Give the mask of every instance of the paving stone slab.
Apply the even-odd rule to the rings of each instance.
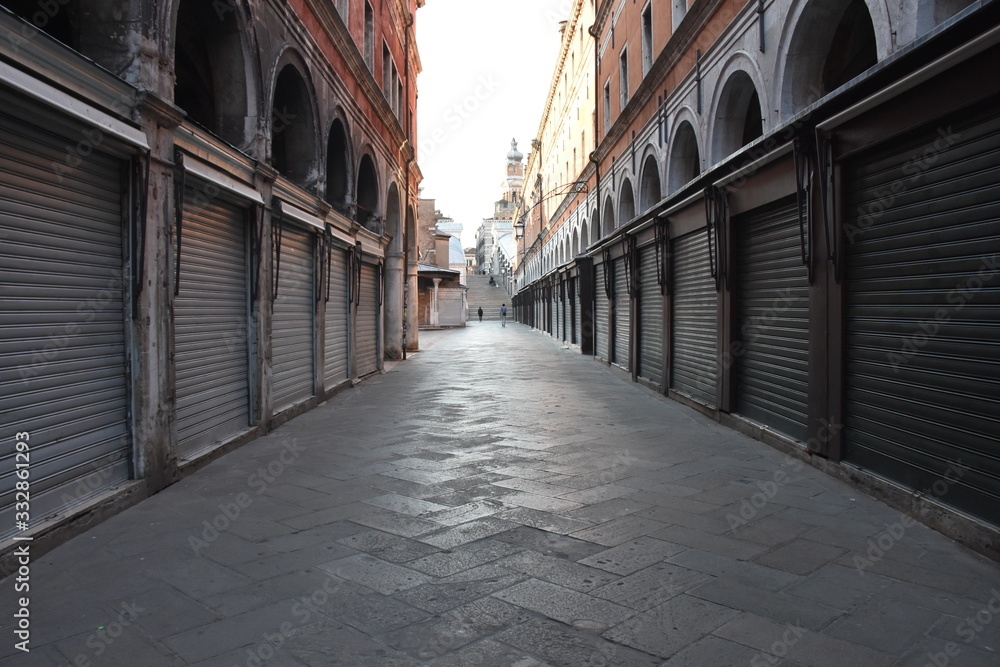
[[[660,562],[669,557],[685,551],[687,547],[682,546],[649,537],[640,537],[580,560],[580,564],[589,565],[619,575],[628,575]]]
[[[590,632],[546,619],[536,618],[497,634],[494,639],[537,655],[548,665],[555,667],[610,667],[614,666],[643,667],[657,667],[663,661],[646,653],[608,641]]]
[[[357,554],[318,565],[317,568],[338,577],[366,586],[383,594],[388,595],[426,583],[430,578],[426,575],[405,567],[384,561],[367,554]]]
[[[607,628],[618,624],[635,614],[630,609],[601,599],[541,580],[531,579],[493,594],[497,598],[536,612],[558,621],[571,625],[584,624],[589,628]]]

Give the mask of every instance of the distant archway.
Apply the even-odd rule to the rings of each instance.
[[[378,186],[378,177],[374,162],[371,156],[366,153],[361,159],[358,171],[357,184],[356,209],[355,220],[370,230],[378,233],[382,232],[377,218],[379,193]]]
[[[736,70],[728,78],[720,94],[712,128],[712,162],[717,163],[736,151],[763,135],[763,116],[758,92],[749,74],[742,70]]]
[[[626,177],[622,182],[619,198],[618,217],[617,226],[620,227],[632,220],[635,216],[635,204],[633,188],[630,180]]]
[[[339,118],[332,121],[327,146],[326,171],[326,201],[336,210],[345,214],[348,210],[351,180],[351,163],[350,146],[347,129],[343,121]]]
[[[272,166],[281,174],[294,183],[308,189],[316,185],[316,137],[311,89],[302,73],[294,64],[289,63],[282,68],[276,80],[271,123],[271,144]]]
[[[660,176],[658,164],[655,155],[649,154],[645,160],[640,181],[640,212],[644,213],[653,207],[662,199]]]
[[[687,121],[683,121],[676,130],[670,152],[668,175],[668,194],[672,194],[699,175],[701,170],[701,162],[697,139],[693,126]]]
[[[602,238],[611,234],[615,227],[616,222],[614,212],[614,208],[610,194],[606,199],[604,208],[604,212],[602,220]]]

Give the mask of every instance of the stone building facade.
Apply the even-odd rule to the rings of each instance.
[[[25,529],[41,550],[105,515],[157,491],[214,456],[262,434],[400,356],[407,331],[416,331],[416,310],[405,303],[417,291],[415,215],[420,172],[415,161],[416,74],[421,70],[412,25],[423,0],[288,0],[141,0],[7,0],[0,6],[0,94],[3,266],[5,289],[0,295],[3,443],[22,437],[31,448],[32,514]],[[0,454],[0,540],[10,547],[14,523],[14,452],[5,445]]]
[[[889,502],[973,546],[995,554],[1000,543],[1000,420],[1000,367],[996,355],[996,323],[999,319],[1000,190],[995,179],[1000,82],[988,75],[1000,62],[1000,8],[995,3],[950,0],[892,3],[857,0],[648,0],[579,0],[567,26],[594,4],[594,21],[586,28],[596,52],[593,87],[596,93],[592,160],[571,175],[588,187],[558,194],[540,213],[526,205],[527,231],[518,248],[516,316],[654,389],[886,498]],[[571,37],[566,36],[540,132],[549,131]]]

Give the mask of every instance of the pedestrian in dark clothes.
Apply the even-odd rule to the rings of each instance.
[[[482,307],[479,307],[478,309],[478,313],[479,321],[482,322],[483,316],[483,311]]]

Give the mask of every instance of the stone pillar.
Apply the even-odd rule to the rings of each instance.
[[[430,326],[440,326],[439,308],[438,303],[439,285],[442,279],[436,277],[433,281],[434,285],[432,294],[430,312]]]
[[[403,300],[404,262],[404,255],[398,251],[391,251],[386,254],[384,284],[384,356],[390,360],[400,360],[402,356]]]
[[[419,350],[419,286],[416,266],[411,266],[409,274],[406,278],[407,282],[406,289],[406,313],[407,335],[407,346],[406,348],[408,352],[415,352]]]

